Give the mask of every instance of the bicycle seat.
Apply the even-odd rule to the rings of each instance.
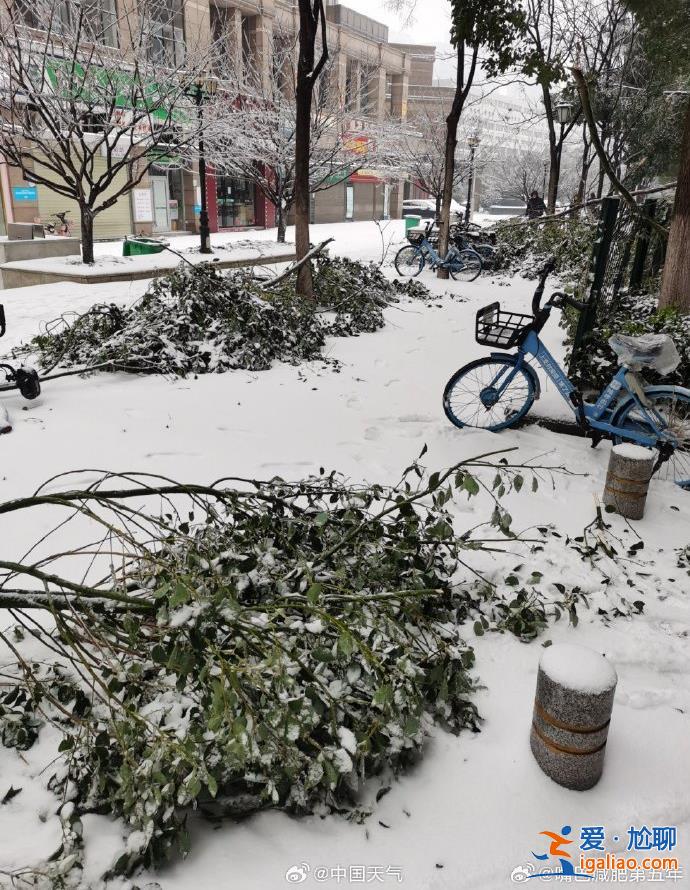
[[[608,340],[609,344],[618,357],[619,364],[636,370],[646,367],[653,369],[662,374],[667,374],[673,371],[681,361],[673,340],[665,334],[646,334],[639,336],[632,336],[620,334],[615,334]]]

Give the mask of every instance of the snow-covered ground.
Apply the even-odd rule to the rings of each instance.
[[[174,269],[180,262],[180,253],[190,264],[212,261],[263,264],[275,263],[277,258],[286,259],[293,255],[294,245],[279,244],[265,237],[250,238],[244,233],[234,233],[243,236],[230,239],[222,236],[213,242],[212,255],[200,254],[198,236],[182,236],[169,242],[170,250],[166,249],[159,253],[123,257],[123,241],[101,242],[95,246],[95,263],[85,265],[78,254],[64,256],[12,261],[4,264],[2,268],[48,274],[79,275],[89,279],[110,274],[133,274]],[[257,233],[263,236],[264,232]]]
[[[526,646],[511,636],[465,634],[476,651],[482,733],[454,736],[436,730],[421,764],[394,784],[362,826],[337,817],[296,819],[270,811],[238,824],[227,821],[215,830],[192,819],[193,849],[188,859],[136,880],[141,887],[154,880],[165,890],[186,890],[191,887],[275,890],[287,886],[286,872],[294,865],[304,887],[398,884],[417,890],[508,887],[515,867],[535,862],[532,853],[547,851],[539,832],[603,825],[609,851],[625,852],[628,827],[677,826],[678,843],[673,852],[686,872],[690,864],[690,616],[688,570],[677,566],[676,548],[688,546],[690,498],[665,482],[653,484],[644,520],[630,524],[611,516],[612,531],[629,546],[641,538],[645,548],[619,562],[606,592],[599,572],[570,548],[552,541],[543,553],[528,555],[526,568],[597,595],[645,600],[644,615],[602,623],[595,609],[580,609],[577,629],[559,622],[541,638],[585,644],[607,655],[619,677],[602,781],[584,794],[563,789],[542,774],[529,749],[529,730],[541,639]],[[474,315],[478,307],[495,300],[527,312],[534,283],[483,277],[471,284],[440,282],[425,272],[421,279],[439,295],[436,306],[405,302],[386,311],[387,326],[377,333],[329,341],[327,352],[343,364],[339,374],[317,362],[297,367],[280,365],[264,373],[236,372],[183,380],[113,374],[48,382],[40,399],[28,404],[13,394],[1,394],[16,428],[1,440],[0,501],[30,493],[44,480],[60,472],[85,468],[154,472],[189,482],[206,482],[226,475],[300,478],[324,465],[359,479],[392,483],[427,443],[426,465],[436,470],[483,452],[517,446],[519,460],[568,469],[546,478],[537,491],[507,497],[515,530],[554,523],[563,535],[578,536],[593,517],[603,489],[609,445],[590,450],[587,442],[529,426],[497,435],[453,428],[442,414],[441,391],[454,369],[485,352],[474,341]],[[0,747],[0,799],[10,785],[23,791],[0,809],[0,870],[19,868],[53,852],[59,842],[59,824],[43,770],[54,755],[54,739],[48,733],[24,756]],[[95,302],[132,300],[144,292],[145,281],[129,285],[45,286],[2,293],[8,318],[8,343],[31,337],[44,322],[67,310],[80,311]],[[334,251],[358,258],[381,259],[381,237],[373,223],[314,226],[313,241],[335,235]],[[108,865],[121,836],[120,826],[99,815],[86,818],[87,878],[93,881]],[[3,559],[19,555],[42,531],[34,522],[0,517]],[[483,558],[482,569],[500,579],[526,558],[524,546],[508,544],[505,553]],[[457,529],[462,532],[488,516],[485,500],[457,501]],[[540,412],[559,413],[558,396],[546,385]],[[560,334],[555,320],[545,339],[558,355]],[[400,241],[403,229],[397,221],[383,235]]]

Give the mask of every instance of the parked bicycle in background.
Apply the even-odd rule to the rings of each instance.
[[[428,222],[423,231],[413,234],[408,232],[408,238],[412,243],[401,248],[393,261],[399,276],[416,277],[428,265],[432,270],[447,269],[453,279],[467,282],[475,280],[482,272],[482,258],[474,249],[460,250],[451,242],[446,256],[442,258],[435,248],[430,238],[434,222]]]
[[[58,212],[51,214],[49,219],[54,221],[37,220],[43,227],[45,231],[52,235],[68,237],[70,236],[74,227],[74,221],[68,217],[71,211],[67,210],[62,212]]]
[[[483,267],[492,267],[495,263],[497,256],[497,251],[495,246],[496,238],[495,233],[488,233],[475,223],[463,223],[450,224],[449,235],[451,240],[459,250],[468,249],[474,250],[481,256]]]

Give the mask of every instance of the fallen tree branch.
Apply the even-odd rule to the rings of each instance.
[[[507,224],[513,226],[528,226],[537,225],[569,216],[578,211],[601,204],[605,199],[605,197],[588,200],[579,204],[573,205],[557,213],[534,218],[517,218],[508,220]],[[674,182],[651,188],[641,189],[629,192],[634,197],[656,194],[675,188],[678,183]]]
[[[336,239],[331,237],[322,242],[320,245],[314,247],[300,260],[296,262],[281,274],[273,278],[262,286],[261,290],[269,290],[278,283],[286,279],[292,274],[300,269],[304,264],[323,251],[328,244]]]
[[[582,106],[584,117],[588,127],[594,148],[599,158],[601,165],[608,177],[614,190],[618,192],[625,202],[636,215],[642,216],[640,208],[632,195],[625,187],[617,176],[601,141],[594,116],[588,87],[582,71],[578,66],[572,66],[571,71],[576,83]],[[664,237],[668,237],[668,230],[652,218],[643,217],[649,225]]]

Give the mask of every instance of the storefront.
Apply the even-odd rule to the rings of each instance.
[[[125,193],[114,204],[96,215],[94,222],[94,236],[96,240],[108,240],[130,234],[133,230],[130,197]],[[38,218],[45,222],[55,222],[54,214],[68,211],[74,233],[77,237],[81,226],[79,207],[75,201],[44,185],[40,184],[32,188],[37,196],[37,215],[34,211],[34,219]],[[124,170],[115,176],[113,181],[104,192],[99,202],[118,192],[128,180]],[[95,156],[92,176],[96,178],[106,173],[107,163],[103,157]],[[47,168],[41,168],[41,174],[59,183],[58,174],[47,172]],[[22,194],[22,188],[13,188],[16,209],[17,205],[17,197]],[[36,207],[28,202],[26,207]],[[22,203],[27,199],[22,196]]]
[[[220,174],[215,177],[215,194],[216,200],[217,226],[219,230],[231,228],[249,227],[256,225],[256,188],[252,181]]]
[[[183,172],[180,168],[170,167],[155,164],[150,168],[149,175],[152,191],[153,213],[153,231],[157,233],[166,233],[174,231],[185,230],[185,212]]]

